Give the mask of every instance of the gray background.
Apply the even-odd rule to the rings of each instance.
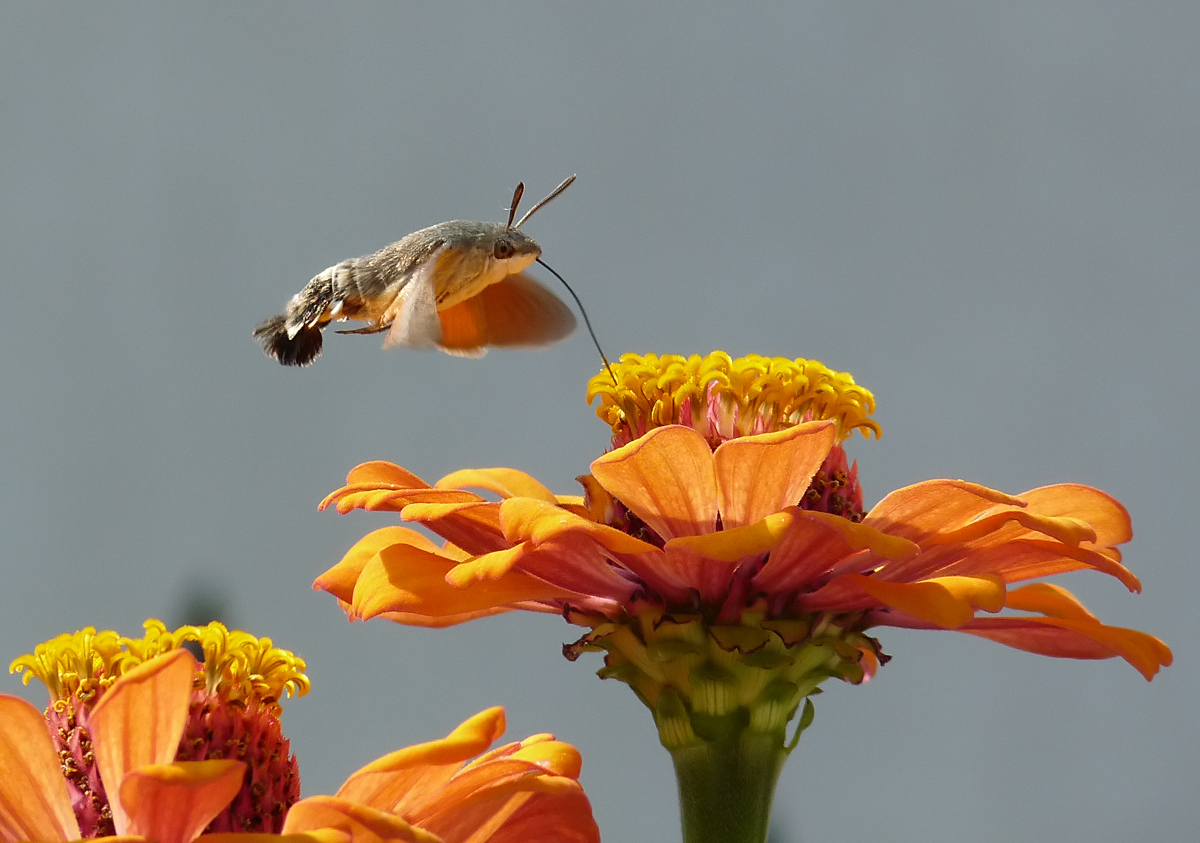
[[[318,514],[314,505],[360,460],[392,458],[431,480],[462,466],[510,465],[565,493],[607,443],[607,430],[583,403],[584,384],[599,364],[583,332],[548,352],[494,352],[481,361],[379,349],[378,338],[334,337],[313,369],[287,371],[264,358],[248,334],[318,270],[446,218],[498,220],[518,179],[539,197],[572,171],[580,181],[528,227],[581,295],[609,351],[806,355],[851,372],[878,395],[884,439],[853,442],[870,503],[899,485],[947,475],[1013,492],[1055,481],[1086,481],[1118,495],[1132,511],[1137,536],[1125,557],[1147,586],[1140,598],[1099,574],[1063,578],[1106,622],[1151,630],[1175,647],[1178,662],[1151,685],[1124,663],[1052,661],[953,633],[881,632],[894,661],[868,687],[830,686],[777,791],[778,838],[811,841],[1194,840],[1198,814],[1196,493],[1198,257],[1200,5],[1161,3],[891,3],[757,7],[673,3],[511,7],[281,4],[4,5],[0,22],[0,391],[1,652],[6,659],[59,632],[93,624],[135,633],[147,615],[178,621],[198,604],[223,605],[227,619],[305,655],[315,690],[287,704],[284,724],[303,765],[305,793],[330,792],[350,771],[388,749],[437,736],[487,704],[508,706],[511,737],[548,729],[583,749],[585,782],[606,840],[678,840],[673,775],[648,715],[625,686],[595,679],[599,656],[568,665],[558,648],[579,633],[553,616],[511,615],[441,632],[347,622],[330,596],[309,591],[311,579],[387,516]]]

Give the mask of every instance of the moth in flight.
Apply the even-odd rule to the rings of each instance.
[[[517,185],[506,224],[451,220],[415,232],[371,255],[340,262],[318,274],[288,304],[284,313],[264,321],[253,331],[267,355],[288,366],[305,366],[313,362],[322,350],[323,331],[330,321],[351,319],[367,323],[362,327],[337,333],[370,334],[387,332],[383,347],[437,348],[454,355],[481,357],[489,346],[544,346],[568,336],[576,325],[574,315],[564,302],[524,272],[536,261],[564,280],[539,258],[543,249],[520,228],[538,210],[558,196],[576,179],[573,174],[513,225],[524,185]]]

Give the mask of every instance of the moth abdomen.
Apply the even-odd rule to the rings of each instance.
[[[285,365],[298,366],[308,366],[321,352],[323,341],[321,329],[317,327],[302,326],[294,333],[289,330],[287,317],[283,314],[266,319],[255,330],[253,335],[260,343],[265,353]]]

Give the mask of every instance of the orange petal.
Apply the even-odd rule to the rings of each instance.
[[[926,545],[937,545],[957,543],[967,544],[995,533],[1012,522],[1022,525],[1030,531],[1051,537],[1071,547],[1078,547],[1083,541],[1095,541],[1096,533],[1088,523],[1077,518],[1041,515],[1020,509],[1008,509],[986,515],[958,528],[939,532],[926,540]]]
[[[523,543],[507,549],[473,557],[459,563],[447,573],[445,579],[451,585],[457,588],[464,588],[479,582],[494,581],[500,579],[511,571],[532,548],[528,544]]]
[[[284,835],[328,829],[335,829],[348,833],[353,843],[443,843],[436,836],[412,825],[397,816],[343,799],[329,796],[315,796],[300,800],[289,809],[283,825]]]
[[[503,733],[507,725],[503,707],[491,707],[467,719],[445,738],[405,748],[382,757],[355,772],[338,791],[338,797],[378,809],[396,813],[407,813],[432,800],[465,762],[488,749]]]
[[[551,792],[535,793],[506,818],[504,824],[487,838],[487,843],[600,843],[600,834],[592,815],[590,804],[581,786],[576,782],[564,779],[553,779],[557,787]]]
[[[351,602],[355,584],[362,570],[370,560],[384,548],[396,544],[408,544],[430,552],[437,552],[437,547],[427,538],[414,530],[405,527],[391,526],[371,532],[353,546],[345,555],[342,560],[315,580],[312,588],[326,591],[346,603]]]
[[[576,480],[585,488],[584,503],[588,511],[587,517],[599,523],[611,523],[614,515],[614,498],[591,474],[577,476]]]
[[[1021,499],[975,484],[959,480],[927,480],[890,492],[868,513],[862,522],[885,532],[919,543],[932,534],[960,527],[999,504],[1024,506]]]
[[[919,553],[919,546],[908,540],[886,534],[866,524],[852,522],[845,518],[828,513],[809,511],[793,507],[786,510],[794,517],[790,529],[775,548],[754,581],[756,587],[768,594],[795,590],[826,574],[861,550],[868,550],[872,556],[863,558],[863,569],[870,569],[880,560],[899,560]]]
[[[962,631],[1019,649],[1047,656],[1086,659],[1100,659],[1119,656],[1132,664],[1149,682],[1161,667],[1171,665],[1173,658],[1170,649],[1159,639],[1137,630],[1106,626],[1095,621],[1045,617],[1001,617],[997,618],[978,618]]]
[[[520,601],[543,601],[572,596],[572,592],[553,587],[518,570],[512,570],[491,581],[478,582],[469,588],[457,588],[446,582],[446,575],[459,563],[440,555],[405,544],[397,544],[383,549],[365,566],[356,583],[352,603],[355,612],[365,620],[392,611],[434,618],[442,618],[510,606]]]
[[[551,739],[547,740],[529,740],[522,742],[521,748],[512,754],[513,758],[533,763],[551,773],[575,779],[581,774],[582,758],[578,749],[570,744]]]
[[[1001,577],[1007,582],[1014,582],[1090,568],[1115,577],[1133,592],[1140,592],[1141,584],[1137,577],[1119,563],[1099,552],[1082,547],[1074,548],[1049,539],[1010,539],[976,549],[976,546],[963,546],[952,559],[939,565],[939,573],[966,575],[993,573]],[[931,557],[927,553],[913,561],[919,566]]]
[[[419,523],[472,555],[485,553],[510,547],[510,543],[505,540],[500,524],[500,503],[479,500],[465,503],[415,503],[403,508],[400,516],[405,520]]]
[[[511,498],[500,503],[500,518],[505,537],[510,543],[528,541],[537,546],[567,533],[579,533],[590,537],[598,544],[615,553],[637,554],[658,551],[655,546],[606,525],[596,523],[559,507],[529,498]]]
[[[340,514],[345,514],[355,509],[370,511],[388,511],[399,512],[411,503],[459,503],[484,501],[481,497],[470,492],[456,490],[423,488],[394,488],[388,485],[367,484],[343,487],[330,494],[317,507],[322,512],[332,504],[336,504],[336,511]]]
[[[384,461],[371,461],[359,465],[350,471],[346,480],[346,485],[389,485],[399,488],[430,488],[429,484],[413,473],[395,464]]]
[[[1011,609],[1036,612],[1051,617],[1084,621],[1100,622],[1084,605],[1067,590],[1055,584],[1047,582],[1038,582],[1007,591],[1006,606]]]
[[[435,833],[447,843],[466,843],[508,841],[527,843],[531,841],[570,841],[594,843],[600,839],[588,803],[578,782],[570,778],[536,772],[530,765],[511,758],[504,758],[466,770],[451,781],[436,800],[412,817],[413,821]]]
[[[841,578],[852,582],[884,605],[945,628],[959,628],[973,619],[976,607],[993,613],[1004,607],[1005,589],[1003,581],[994,576],[970,577],[955,576],[934,578],[910,583],[887,582],[877,578],[854,574]]]
[[[480,469],[465,469],[454,472],[440,479],[435,485],[440,489],[456,489],[479,488],[494,492],[505,498],[518,497],[530,497],[553,504],[558,503],[555,495],[538,481],[526,473],[510,468],[499,467]]]
[[[197,843],[352,843],[352,835],[345,831],[326,827],[310,831],[287,834],[254,833],[244,832],[230,832],[206,834],[196,838]],[[120,838],[99,838],[106,843],[113,843]]]
[[[244,762],[227,759],[143,766],[130,772],[120,784],[120,802],[129,819],[128,833],[144,836],[158,843],[189,843],[224,809],[241,789],[246,770]]]
[[[1065,483],[1042,487],[1022,493],[1021,498],[1027,502],[1030,511],[1052,516],[1068,516],[1082,519],[1091,525],[1096,533],[1096,542],[1103,546],[1112,546],[1129,541],[1132,537],[1132,528],[1128,512],[1120,502],[1103,491],[1086,485]]]
[[[638,439],[595,460],[591,466],[591,473],[607,490],[665,540],[680,536],[710,533],[715,530],[717,513],[717,483],[712,452],[704,438],[693,428],[673,425],[656,428]]]
[[[175,759],[187,716],[194,677],[199,667],[189,651],[180,649],[158,656],[126,672],[111,686],[91,712],[90,722],[94,751],[102,780],[110,790],[117,790],[129,772],[144,766],[168,764]],[[110,800],[117,834],[126,834],[130,820],[119,800]]]
[[[724,530],[756,523],[767,516],[799,502],[814,475],[836,442],[836,427],[832,421],[822,420],[795,425],[782,430],[732,439],[721,444],[713,454],[719,507]]]
[[[790,512],[776,512],[750,525],[721,530],[711,534],[696,536],[684,536],[667,541],[663,550],[686,550],[706,558],[723,562],[736,562],[748,556],[757,556],[772,550],[782,539],[795,519]]]
[[[69,796],[61,764],[50,737],[46,720],[34,707],[22,699],[7,695],[0,695],[0,841],[65,841],[78,839],[80,835]]]

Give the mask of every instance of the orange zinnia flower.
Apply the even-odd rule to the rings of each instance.
[[[238,785],[195,832],[279,832],[287,809],[299,798],[299,769],[279,722],[282,695],[307,693],[309,685],[303,660],[273,645],[271,640],[228,629],[216,621],[204,627],[185,626],[171,632],[160,621],[148,620],[143,638],[128,638],[90,627],[73,634],[64,634],[38,646],[33,654],[16,659],[9,670],[25,672],[22,680],[40,679],[52,694],[41,730],[52,738],[78,828],[86,838],[123,833],[120,820],[125,796],[123,778],[133,767],[105,769],[99,744],[101,733],[116,734],[115,741],[149,741],[157,748],[152,760],[133,758],[132,765],[184,762],[238,761]],[[132,699],[132,675],[153,662],[142,682],[156,694],[153,710],[137,713],[147,722],[101,714],[119,708],[110,698]],[[182,647],[191,642],[199,646],[205,657],[201,666]],[[177,770],[202,767],[167,771],[172,782],[182,782]]]
[[[358,840],[389,838],[427,843],[599,843],[600,837],[586,796],[577,779],[582,761],[577,750],[545,733],[486,751],[505,730],[504,710],[496,706],[470,718],[443,739],[402,749],[376,760],[350,776],[335,795],[304,798],[287,815],[285,834],[332,828],[348,832]]]
[[[1061,586],[1029,580],[1086,568],[1108,574],[1135,592],[1141,587],[1115,548],[1132,537],[1128,513],[1112,496],[1080,484],[1057,484],[1014,496],[960,480],[930,480],[892,492],[866,513],[855,465],[848,465],[841,443],[855,430],[878,435],[872,395],[851,379],[814,361],[753,357],[735,360],[719,352],[704,359],[625,355],[614,371],[592,378],[588,399],[601,398],[598,414],[613,426],[613,450],[593,461],[581,497],[555,495],[531,477],[509,468],[454,471],[432,486],[401,467],[377,461],[358,466],[321,507],[393,511],[447,539],[441,548],[410,528],[391,526],[368,534],[313,585],[335,595],[352,618],[384,617],[411,625],[442,626],[516,609],[558,613],[592,631],[564,650],[571,659],[590,649],[607,652],[602,676],[625,680],[654,713],[661,740],[674,756],[685,810],[685,840],[720,839],[730,816],[747,811],[736,839],[761,839],[767,829],[755,793],[770,792],[787,751],[786,726],[804,703],[798,734],[813,717],[809,697],[827,677],[861,683],[887,658],[868,630],[885,626],[958,630],[1042,655],[1094,659],[1122,656],[1148,679],[1172,659],[1166,645],[1146,633],[1104,625]],[[731,792],[734,779],[742,782],[744,799]],[[469,488],[499,495],[491,502]]]
[[[196,838],[240,791],[247,764],[234,760],[174,762],[187,717],[197,663],[187,650],[176,650],[146,661],[122,674],[89,713],[91,751],[101,779],[118,798],[110,802],[116,834],[140,837],[164,843],[185,843]],[[0,840],[10,843],[18,841],[67,841],[81,838],[59,756],[41,714],[22,699],[0,694]]]
[[[392,526],[367,535],[314,584],[338,597],[353,618],[384,617],[413,625],[442,626],[515,609],[560,613],[591,627],[646,614],[695,615],[714,624],[739,624],[747,612],[767,623],[789,620],[846,632],[887,625],[960,630],[1041,654],[1080,658],[1124,657],[1149,679],[1170,656],[1163,644],[1143,633],[1103,625],[1062,588],[1044,582],[1008,590],[1008,584],[1075,570],[1097,569],[1139,592],[1139,580],[1121,564],[1118,546],[1132,537],[1128,513],[1112,496],[1080,484],[1057,484],[1013,496],[964,481],[934,479],[896,490],[864,514],[855,466],[848,469],[841,443],[855,428],[877,432],[870,393],[813,361],[752,358],[734,361],[719,353],[705,359],[625,355],[618,366],[621,386],[608,386],[604,372],[592,381],[592,394],[605,398],[599,413],[613,422],[615,450],[595,460],[582,481],[586,497],[558,496],[514,468],[462,470],[429,484],[399,466],[377,461],[357,467],[321,507],[394,511],[448,539],[440,549],[416,531]],[[465,489],[486,489],[504,499],[494,503]],[[1005,608],[1035,613],[1021,616],[989,616]]]

